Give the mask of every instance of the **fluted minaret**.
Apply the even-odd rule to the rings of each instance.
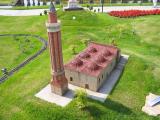
[[[68,82],[65,76],[64,68],[63,63],[62,47],[61,40],[60,24],[61,23],[57,21],[57,17],[55,8],[52,2],[51,1],[50,10],[48,16],[48,22],[46,23],[48,35],[49,45],[50,52],[51,64],[51,73],[52,77],[51,82],[51,88],[52,92],[53,92],[59,95],[63,95],[68,89]]]

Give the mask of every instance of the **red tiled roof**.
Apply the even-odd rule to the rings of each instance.
[[[104,68],[105,68],[109,65],[111,60],[115,57],[117,57],[117,56],[119,49],[113,46],[100,44],[91,42],[88,47],[83,51],[79,54],[72,60],[68,63],[64,65],[65,69],[68,69],[72,71],[82,72],[83,73],[92,76],[98,76]]]

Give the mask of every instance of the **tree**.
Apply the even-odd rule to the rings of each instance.
[[[83,39],[81,40],[82,44],[85,44],[83,45],[88,46],[89,42],[91,42],[91,40],[89,39]]]
[[[46,0],[43,0],[43,5],[46,5]]]
[[[70,49],[71,49],[73,55],[77,54],[76,49],[77,45],[70,45]]]
[[[103,10],[104,0],[101,0],[102,8],[102,12],[103,14]]]
[[[31,48],[33,48],[32,44],[29,38],[27,36],[24,38],[25,39],[19,40],[19,49],[23,52],[21,53],[25,53]]]

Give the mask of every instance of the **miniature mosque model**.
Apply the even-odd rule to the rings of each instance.
[[[65,71],[68,82],[74,85],[88,89],[92,90],[93,91],[98,91],[98,90],[106,79],[107,79],[110,74],[117,64],[119,60],[120,56],[120,50],[117,48],[113,46],[106,45],[95,43],[90,43],[88,47],[82,52],[76,56],[76,57],[67,64],[65,66]]]
[[[78,4],[77,0],[69,0],[68,2],[68,6],[63,8],[63,10],[67,11],[74,10],[82,10],[84,9],[80,6]]]
[[[68,63],[64,65],[63,64],[63,59],[62,48],[61,39],[60,22],[58,22],[57,18],[56,11],[52,2],[51,1],[51,5],[48,17],[48,21],[46,24],[48,35],[49,46],[51,62],[51,83],[50,81],[51,91],[54,93],[61,96],[65,94],[68,90],[68,82],[71,84],[88,89],[93,91],[97,91],[108,77],[113,69],[114,69],[119,61],[120,55],[120,51],[117,47],[109,45],[107,45],[96,43],[90,43],[88,47],[82,52],[79,54],[72,60]]]

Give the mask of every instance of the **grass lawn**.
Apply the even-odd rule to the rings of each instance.
[[[9,4],[14,0],[0,0],[0,4]]]
[[[41,42],[32,37],[20,37],[16,36],[18,37],[8,36],[3,36],[5,37],[0,37],[0,52],[1,50],[0,59],[0,69],[4,68],[8,68],[6,69],[10,70],[14,67],[15,67],[23,61],[29,56],[33,54],[39,50],[41,45]],[[29,40],[29,42],[24,42],[27,40]],[[2,75],[1,71],[0,73],[0,77]]]
[[[88,106],[86,110],[82,111],[77,108],[75,104],[76,100],[73,100],[69,105],[64,108],[41,100],[33,96],[48,84],[50,80],[50,65],[49,52],[48,50],[43,53],[33,61],[16,73],[5,82],[0,85],[0,119],[5,120],[52,120],[112,120],[160,120],[160,117],[149,117],[141,111],[141,107],[144,105],[145,97],[150,91],[156,94],[160,94],[160,80],[159,76],[160,72],[160,34],[159,32],[160,24],[159,20],[160,16],[151,16],[141,17],[134,19],[122,19],[109,16],[105,14],[99,14],[87,12],[66,12],[58,11],[58,16],[62,23],[62,38],[64,61],[66,62],[73,57],[70,45],[77,45],[76,51],[79,52],[85,48],[85,44],[82,44],[82,40],[86,39],[90,39],[96,42],[107,44],[114,40],[121,49],[122,53],[130,54],[130,57],[124,72],[120,80],[110,96],[104,103],[88,99]],[[27,33],[36,34],[47,39],[47,34],[45,26],[45,21],[47,20],[47,16],[17,17],[6,17],[0,16],[1,21],[0,24],[0,34],[9,33]],[[72,20],[72,16],[76,16],[76,20]],[[14,48],[16,44],[12,44]],[[8,59],[6,56],[6,62]]]

